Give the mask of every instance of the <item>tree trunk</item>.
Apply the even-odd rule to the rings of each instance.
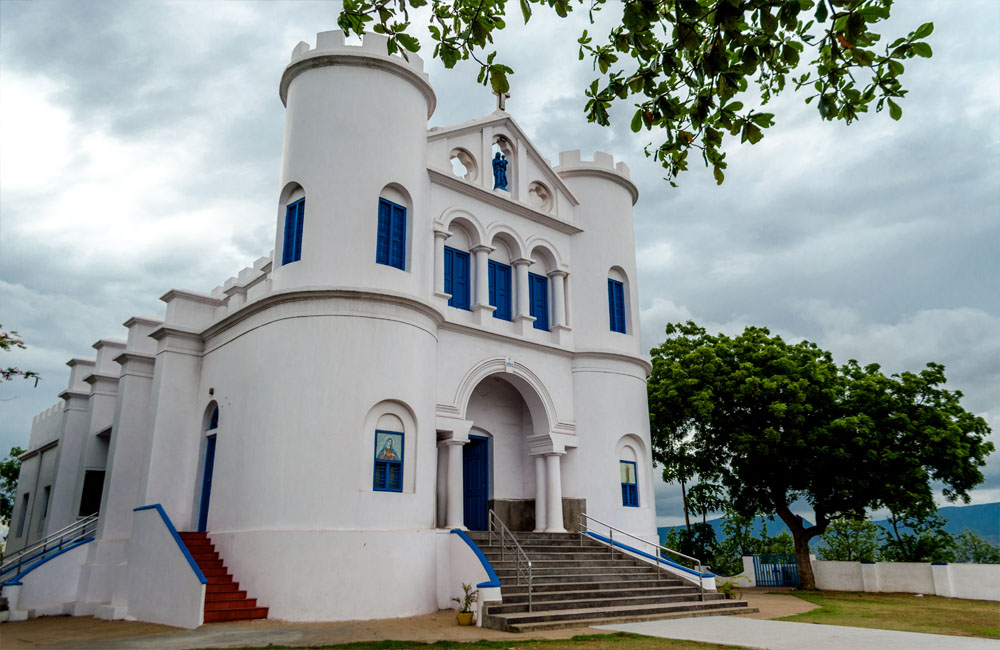
[[[824,533],[829,523],[826,517],[817,513],[817,524],[812,528],[806,529],[800,516],[793,514],[787,506],[782,505],[775,508],[777,513],[789,528],[793,536],[796,559],[800,583],[799,588],[803,590],[816,590],[815,578],[810,559],[809,541],[814,537]]]
[[[690,533],[690,522],[688,504],[687,494],[686,492],[685,481],[681,478],[680,483],[682,490],[682,495],[683,507],[685,519],[686,530]]]

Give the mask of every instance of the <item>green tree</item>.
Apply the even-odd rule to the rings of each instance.
[[[0,462],[0,525],[9,525],[13,513],[14,503],[21,464],[18,457],[26,451],[16,445],[10,449],[9,455]]]
[[[1000,564],[1000,547],[995,546],[966,527],[963,531],[954,537],[955,562],[985,564]]]
[[[614,102],[633,103],[632,131],[655,130],[661,142],[648,144],[645,153],[660,162],[670,181],[687,168],[689,152],[696,150],[721,185],[726,165],[723,143],[727,137],[755,145],[774,122],[774,115],[763,110],[770,100],[790,86],[807,89],[806,103],[815,101],[821,119],[852,122],[874,106],[876,112],[887,108],[893,120],[901,117],[900,99],[907,93],[900,82],[906,58],[933,56],[930,45],[923,40],[934,31],[930,22],[882,46],[877,24],[889,18],[892,0],[623,0],[519,0],[521,16],[525,24],[536,10],[551,10],[564,19],[576,8],[587,11],[591,25],[596,13],[608,7],[622,7],[621,21],[603,38],[584,29],[577,43],[580,60],[589,57],[598,76],[585,91],[587,120],[608,126]],[[368,30],[388,36],[387,52],[418,52],[422,46],[413,33],[409,9],[430,6],[433,55],[450,69],[459,61],[472,59],[480,65],[478,81],[498,92],[507,92],[512,69],[498,61],[492,46],[494,33],[507,27],[508,0],[345,0],[337,23],[348,34],[363,34]]]
[[[666,326],[667,341],[651,351],[653,368],[648,384],[650,408],[658,422],[653,437],[654,449],[670,443],[670,438],[682,440],[696,459],[697,470],[717,475],[732,508],[743,515],[778,515],[791,531],[803,589],[816,588],[809,557],[809,540],[826,532],[831,522],[842,517],[862,518],[867,510],[885,507],[896,513],[935,502],[931,481],[941,484],[946,499],[968,501],[968,492],[984,479],[980,470],[994,445],[986,440],[990,430],[985,421],[960,407],[961,392],[945,390],[944,366],[932,363],[920,372],[885,376],[876,364],[860,367],[854,360],[839,368],[828,352],[805,340],[792,346],[763,328],[749,327],[739,336],[711,335],[692,322]],[[807,529],[802,517],[791,512],[793,503],[805,500],[815,513],[816,525]]]
[[[955,560],[954,539],[944,528],[946,520],[937,513],[936,509],[916,508],[900,513],[891,513],[889,517],[890,530],[885,533],[885,542],[881,548],[880,559],[893,562],[950,562]]]
[[[875,561],[882,537],[882,529],[867,518],[858,519],[850,518],[841,518],[831,522],[827,531],[820,536],[822,546],[817,547],[817,555],[820,560],[867,562]]]

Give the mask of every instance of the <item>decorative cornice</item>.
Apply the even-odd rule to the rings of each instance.
[[[225,302],[221,299],[211,295],[184,289],[172,289],[159,298],[160,300],[168,303],[173,300],[179,298],[215,307],[221,306]]]
[[[156,317],[144,315],[140,315],[138,316],[133,316],[123,323],[123,327],[130,328],[137,324],[152,326],[156,326],[160,325],[164,322],[163,319]]]
[[[514,213],[563,233],[571,235],[581,233],[582,229],[570,223],[539,211],[523,203],[500,195],[485,188],[428,166],[427,170],[432,181],[460,193],[504,210]]]
[[[287,106],[287,98],[288,90],[293,79],[309,70],[339,65],[371,68],[387,72],[400,77],[410,82],[423,94],[427,104],[427,119],[431,117],[436,107],[436,96],[429,82],[407,65],[402,58],[398,63],[388,56],[383,57],[369,53],[363,55],[340,52],[325,51],[308,55],[294,61],[285,68],[279,86],[279,96],[283,105]]]
[[[30,449],[19,456],[18,459],[22,462],[32,457],[57,446],[59,443],[60,439],[58,438],[34,449]]]
[[[564,169],[555,168],[556,172],[563,178],[569,178],[581,176],[596,176],[617,183],[628,191],[631,194],[633,206],[637,202],[639,194],[638,189],[631,181],[620,174],[610,170],[594,167],[581,167]]]
[[[573,355],[574,360],[581,359],[595,359],[619,361],[638,365],[642,367],[647,377],[651,373],[652,365],[649,361],[641,357],[622,353],[598,350],[588,350],[584,349],[575,351]]]

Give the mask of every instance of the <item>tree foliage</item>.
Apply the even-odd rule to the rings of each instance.
[[[852,122],[874,107],[876,112],[887,108],[894,121],[901,117],[900,99],[907,94],[901,83],[905,59],[932,56],[932,48],[925,40],[934,30],[930,22],[890,42],[875,30],[890,16],[893,0],[549,0],[518,0],[522,19],[526,24],[536,10],[550,10],[563,19],[576,9],[587,11],[591,26],[600,10],[621,6],[621,20],[605,37],[585,29],[578,40],[579,58],[589,57],[598,76],[585,90],[587,120],[608,126],[614,102],[633,103],[632,131],[653,130],[662,142],[647,144],[646,153],[662,165],[670,181],[687,168],[690,151],[696,150],[721,185],[727,163],[723,145],[727,137],[755,145],[774,123],[774,115],[762,109],[788,86],[807,89],[806,103],[814,102],[822,119]],[[422,46],[414,34],[409,10],[429,6],[434,55],[449,69],[462,60],[475,60],[480,66],[478,81],[506,93],[513,70],[498,60],[493,44],[494,33],[507,27],[508,0],[345,0],[337,23],[347,34],[371,31],[388,36],[388,52],[418,52]]]
[[[884,531],[867,518],[858,519],[848,518],[842,518],[831,522],[826,532],[819,537],[822,545],[817,548],[817,555],[820,560],[833,561],[851,561],[870,562],[875,561],[879,555],[880,541]]]
[[[954,537],[954,549],[955,557],[954,561],[962,563],[993,564],[1000,564],[1000,547],[995,546],[966,527],[963,531]]]
[[[884,561],[897,562],[951,562],[955,560],[954,539],[945,529],[945,520],[937,513],[936,509],[924,509],[919,508],[905,512],[889,514],[890,530],[885,533],[885,542],[881,549],[880,559]]]
[[[667,325],[667,341],[651,351],[653,367],[648,386],[653,447],[658,449],[671,444],[685,444],[696,459],[698,475],[714,477],[724,489],[728,503],[738,514],[778,515],[792,532],[803,588],[814,588],[808,541],[826,531],[831,522],[843,517],[861,519],[869,509],[885,508],[901,513],[934,506],[933,482],[941,486],[946,499],[968,501],[968,492],[984,479],[980,470],[992,449],[987,422],[961,408],[961,392],[945,390],[944,366],[930,362],[922,372],[885,376],[876,364],[861,367],[855,360],[837,367],[830,353],[805,340],[792,346],[762,327],[748,327],[740,336],[712,335],[693,323]],[[802,499],[815,511],[816,526],[808,528],[790,506]]]
[[[13,513],[14,503],[21,464],[18,457],[26,450],[16,446],[11,448],[8,456],[0,461],[0,524],[9,525]]]
[[[16,349],[25,349],[26,345],[17,332],[12,330],[6,332],[0,324],[0,351],[8,351]],[[35,379],[36,386],[40,377],[37,372],[22,369],[16,366],[0,367],[0,381],[8,381],[19,376],[26,379]]]

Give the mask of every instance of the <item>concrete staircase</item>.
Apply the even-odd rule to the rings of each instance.
[[[260,619],[267,619],[268,607],[257,607],[256,598],[248,598],[246,590],[240,590],[232,575],[226,567],[206,533],[202,532],[180,532],[180,536],[208,581],[206,592],[204,615],[204,623]]]
[[[502,562],[498,539],[491,547],[487,532],[469,532],[470,536],[490,561],[501,582],[502,603],[485,605],[482,624],[489,628],[517,632],[682,617],[747,614],[757,612],[744,601],[731,601],[715,591],[705,592],[704,602],[700,599],[698,586],[664,571],[658,575],[656,566],[617,551],[612,555],[608,547],[588,538],[581,539],[577,533],[515,533],[516,538],[531,561],[533,574],[532,611],[528,612],[528,588],[524,579],[518,587],[514,559],[509,549]]]

